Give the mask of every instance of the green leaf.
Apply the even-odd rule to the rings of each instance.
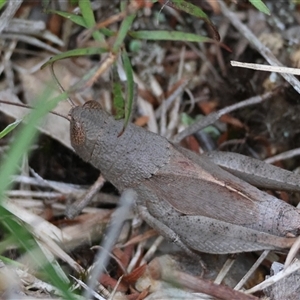
[[[109,37],[115,36],[115,32],[107,28],[103,27],[104,28],[100,28],[99,31],[106,36]],[[97,28],[96,30],[98,30]]]
[[[181,116],[181,123],[186,126],[189,126],[195,122],[195,120],[190,116],[186,113],[182,113]]]
[[[4,129],[0,132],[0,139],[4,137],[5,136],[19,125],[22,121],[22,119],[19,119],[14,122],[10,124]]]
[[[179,41],[200,42],[213,42],[213,40],[207,37],[189,33],[174,31],[132,31],[128,34],[132,37],[137,39],[158,40],[166,40]]]
[[[74,23],[80,26],[87,28],[87,26],[83,17],[81,16],[66,12],[54,10],[49,9],[51,10],[48,10],[45,12],[57,14],[72,21]]]
[[[65,18],[69,19],[74,23],[80,26],[85,28],[89,28],[86,24],[86,22],[82,16],[81,16],[66,12],[54,10],[47,10],[48,13],[52,13],[57,14]],[[106,28],[103,28],[99,29],[95,29],[94,32],[100,31],[103,34],[109,37],[113,36],[115,33],[112,31]]]
[[[122,85],[120,81],[116,81],[118,82],[113,82],[113,104],[115,111],[115,118],[116,120],[124,118],[124,105],[125,101],[123,97],[122,90]]]
[[[193,118],[188,115],[189,114],[183,113],[181,115],[181,121],[183,125],[187,126],[187,127],[204,118],[204,116],[202,115],[198,115],[194,118]],[[210,125],[202,129],[202,130],[214,138],[218,138],[220,136],[220,132],[219,131],[215,126],[211,125]]]
[[[95,26],[96,24],[96,23],[93,10],[92,9],[90,1],[84,0],[79,0],[79,6],[85,23],[87,28],[91,28]],[[103,42],[104,40],[104,38],[102,34],[98,31],[94,31],[92,34],[95,40],[98,41]]]
[[[33,237],[26,228],[21,223],[12,213],[2,206],[0,206],[0,222],[3,227],[1,228],[1,232],[5,231],[12,236],[21,248],[26,251],[26,252],[35,264],[38,267],[46,273],[51,281],[53,285],[60,289],[62,293],[64,299],[68,299],[72,300],[76,299],[74,295],[70,292],[66,283],[56,271],[52,265],[41,250]]]
[[[220,41],[220,37],[217,29],[205,13],[197,6],[189,2],[182,0],[170,0],[166,2],[166,5],[170,6],[183,11],[191,15],[195,16],[204,20],[208,25],[212,31],[213,35],[214,35],[214,39]]]
[[[61,289],[63,298],[66,299],[74,299],[73,295],[68,291],[68,287],[45,257],[32,236],[26,229],[23,224],[21,225],[17,218],[4,207],[2,206],[4,199],[5,192],[11,184],[11,177],[16,171],[24,154],[28,151],[32,143],[36,137],[36,125],[41,121],[48,111],[54,108],[58,102],[66,98],[68,94],[64,93],[54,98],[49,100],[49,95],[51,95],[51,89],[47,88],[44,92],[36,106],[26,118],[26,123],[19,127],[14,140],[5,158],[1,160],[0,165],[0,222],[9,234],[13,236],[18,243],[31,257],[40,268],[49,275],[49,277],[54,285]]]
[[[122,45],[127,34],[135,18],[135,14],[134,14],[127,16],[122,22],[116,38],[116,39],[112,48],[112,52],[114,53],[118,53],[119,50]]]
[[[113,105],[115,112],[115,118],[116,120],[124,118],[125,115],[124,112],[125,101],[123,95],[123,86],[120,80],[118,72],[116,67],[115,65],[112,69],[113,76]]]
[[[193,15],[197,17],[207,21],[210,22],[209,18],[208,17],[203,10],[202,10],[197,6],[189,2],[182,0],[171,0],[166,3],[167,5],[183,11],[191,15]]]
[[[81,56],[93,55],[100,54],[108,52],[108,50],[104,48],[96,47],[92,47],[88,48],[81,48],[68,51],[64,52],[53,57],[40,68],[43,68],[47,66],[59,60],[68,58],[72,57]]]
[[[125,129],[131,119],[134,103],[135,85],[133,77],[133,72],[131,64],[128,56],[126,51],[123,51],[122,56],[123,64],[127,79],[127,89],[125,105],[125,117],[123,129]]]
[[[79,0],[79,5],[81,12],[83,18],[87,28],[91,28],[92,27],[96,24],[94,16],[94,13],[91,7],[90,2],[89,0]]]
[[[130,52],[138,52],[140,51],[142,46],[142,42],[139,40],[131,40],[129,44],[129,48]]]
[[[47,101],[48,98],[51,94],[51,90],[52,89],[48,88],[42,97],[43,101],[39,101],[36,106],[26,118],[26,124],[23,125],[17,133],[14,141],[8,154],[5,159],[0,162],[0,179],[0,204],[3,199],[4,191],[9,187],[10,181],[10,176],[15,173],[21,159],[24,154],[29,148],[31,144],[36,136],[36,126],[48,112],[56,106],[59,101],[66,99],[67,95],[68,94],[64,93],[59,96]]]
[[[266,5],[265,5],[263,1],[259,0],[249,0],[255,8],[256,8],[260,11],[268,15],[270,15],[270,11]]]
[[[6,264],[8,264],[15,267],[19,268],[23,268],[25,267],[24,264],[21,263],[15,260],[9,258],[2,255],[0,255],[0,260],[4,262]],[[5,240],[0,243],[1,244],[0,247],[0,251],[1,253],[5,251],[10,247],[12,243],[15,243],[16,239],[12,236],[5,239]],[[5,244],[6,242],[6,246],[5,248]],[[4,250],[1,251],[1,249],[2,249]],[[2,246],[3,244],[3,247],[1,247]]]
[[[7,0],[0,0],[0,9],[6,4]]]

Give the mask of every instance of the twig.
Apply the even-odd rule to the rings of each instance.
[[[266,60],[270,65],[275,66],[282,66],[282,65],[273,54],[270,49],[263,45],[259,40],[247,26],[242,23],[236,14],[228,9],[225,3],[221,0],[219,2],[223,15],[228,18],[233,26],[249,41]],[[290,74],[281,73],[281,75],[286,81],[290,83],[297,92],[300,93],[300,82],[296,78],[296,77]]]
[[[172,272],[172,274],[169,272],[164,272],[164,270],[161,270],[161,279],[166,281],[175,283],[176,285],[180,284],[187,288],[191,289],[196,292],[204,293],[210,295],[219,299],[228,300],[236,299],[243,300],[258,300],[258,298],[254,296],[245,294],[241,292],[236,291],[226,286],[216,284],[208,280],[203,279],[192,276],[182,272],[176,271]]]
[[[214,281],[214,283],[218,284],[222,284],[221,283],[232,267],[234,263],[236,260],[234,257],[233,259],[231,255],[226,261],[222,267],[222,268]]]
[[[285,259],[284,269],[287,269],[288,265],[289,267],[291,263],[295,257],[299,250],[300,246],[300,236],[298,236],[296,240],[290,249],[288,254],[286,260]]]
[[[250,63],[246,63],[235,61],[231,61],[231,65],[233,66],[251,69],[255,70],[271,72],[280,73],[292,74],[296,75],[300,75],[300,69],[298,68],[294,68],[278,66],[269,65]]]
[[[36,199],[39,198],[46,199],[44,198],[51,199],[57,199],[63,196],[63,194],[62,193],[41,191],[20,190],[10,190],[6,192],[5,195],[9,197],[28,198],[32,198]]]
[[[75,277],[71,275],[68,275],[76,281],[78,285],[86,289],[86,290],[90,290],[91,295],[97,299],[100,300],[104,300],[107,299],[103,297],[97,293],[95,291],[91,290],[90,289],[82,280],[78,279]]]
[[[0,36],[1,39],[9,39],[21,41],[25,43],[33,45],[37,47],[39,47],[52,53],[57,54],[61,53],[61,51],[60,51],[44,42],[43,42],[36,38],[31,36],[18,34],[8,33],[1,33]]]
[[[279,154],[272,157],[270,157],[264,160],[267,163],[273,164],[274,162],[291,158],[295,156],[299,156],[300,154],[300,148],[295,149],[291,150],[290,150]]]
[[[248,294],[254,293],[261,290],[265,289],[270,286],[274,284],[280,280],[290,275],[300,269],[300,261],[298,260],[291,265],[281,271],[275,275],[269,278],[257,285],[246,291],[244,292]]]
[[[107,255],[113,259],[117,264],[120,268],[122,270],[123,274],[126,274],[127,276],[128,273],[126,269],[120,259],[113,254],[114,253],[108,252],[107,253]],[[106,250],[102,248],[104,247],[102,247],[98,245],[99,246],[95,246],[91,247],[91,250],[98,250],[98,252],[101,251],[106,251]]]
[[[176,99],[179,96],[183,93],[188,83],[188,80],[182,80],[182,82],[170,96],[166,99],[165,99],[163,104],[156,109],[155,113],[155,117],[158,118],[161,116],[162,106],[165,105],[165,110],[168,111],[170,107]]]
[[[141,257],[144,250],[144,247],[146,243],[146,241],[141,241],[138,245],[133,257],[132,258],[127,268],[127,272],[129,273],[133,271],[133,270],[137,264],[140,258]]]
[[[260,256],[254,264],[250,269],[243,277],[239,282],[234,288],[234,290],[238,290],[242,288],[246,281],[251,277],[254,272],[262,262],[267,256],[268,255],[270,251],[269,250],[265,250]]]
[[[173,140],[176,143],[178,143],[186,137],[193,134],[198,131],[212,124],[217,121],[220,117],[235,110],[252,105],[260,103],[268,99],[278,92],[279,88],[275,88],[275,89],[262,95],[253,97],[249,99],[243,101],[224,108],[220,110],[210,114],[200,120],[200,121],[193,124],[175,136]]]
[[[101,174],[96,181],[94,183],[87,191],[83,197],[78,199],[68,207],[67,208],[65,214],[68,218],[72,219],[78,215],[92,200],[93,198],[98,192],[102,187],[105,182],[105,180]]]
[[[107,237],[103,244],[103,248],[106,251],[98,251],[95,261],[95,267],[92,272],[89,281],[89,289],[85,291],[84,299],[90,299],[91,295],[91,292],[94,288],[103,270],[107,264],[109,259],[107,252],[110,252],[118,236],[124,221],[125,221],[133,203],[135,202],[137,195],[132,189],[127,189],[122,193],[120,201],[120,207],[117,209],[113,218],[113,223],[108,232]]]
[[[158,236],[154,242],[148,250],[144,256],[140,264],[140,266],[144,264],[146,262],[150,261],[154,254],[157,250],[160,244],[163,242],[164,238],[162,236]]]
[[[1,14],[0,23],[0,33],[6,28],[10,21],[13,17],[20,6],[22,4],[23,0],[17,0],[13,1],[9,1],[7,2],[7,6],[3,13]]]

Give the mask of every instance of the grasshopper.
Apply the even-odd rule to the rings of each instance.
[[[121,191],[131,187],[138,193],[137,211],[144,220],[162,235],[175,243],[187,252],[193,254],[197,251],[216,254],[235,253],[262,250],[280,250],[290,248],[299,232],[300,224],[299,210],[292,206],[260,190],[238,177],[231,174],[218,166],[206,156],[200,156],[178,145],[172,143],[163,137],[130,123],[122,135],[123,121],[115,119],[102,109],[96,101],[89,101],[81,107],[72,108],[69,114],[70,118],[70,130],[71,144],[78,155],[84,160],[90,163],[100,170],[105,178]],[[294,187],[299,190],[299,177],[288,171],[284,171],[284,176],[294,177]],[[271,166],[271,170],[279,172],[279,168]]]

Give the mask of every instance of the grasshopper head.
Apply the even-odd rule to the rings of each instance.
[[[79,106],[71,109],[69,113],[70,119],[70,135],[71,143],[74,149],[79,156],[86,161],[89,161],[95,146],[98,137],[103,129],[106,125],[109,115],[101,109],[101,107],[99,103],[95,101],[90,101],[85,103],[82,107]]]

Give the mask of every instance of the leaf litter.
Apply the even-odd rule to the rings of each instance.
[[[221,1],[207,1],[203,8],[222,37],[222,42],[231,49],[231,53],[215,44],[173,40],[174,36],[167,41],[140,39],[136,51],[129,53],[134,72],[133,76],[138,88],[134,120],[142,119],[150,130],[172,138],[187,125],[181,122],[180,114],[187,113],[193,119],[239,102],[268,92],[278,85],[283,88],[271,100],[229,113],[214,125],[218,134],[210,138],[210,132],[202,132],[201,138],[183,140],[186,147],[201,152],[207,139],[213,139],[215,147],[232,152],[236,152],[263,160],[279,154],[294,150],[292,155],[281,158],[276,164],[291,170],[299,166],[299,113],[300,107],[297,93],[294,89],[299,90],[299,83],[291,76],[284,75],[285,81],[277,74],[230,67],[231,60],[253,63],[280,63],[284,66],[297,67],[298,41],[290,36],[291,29],[298,26],[299,5],[265,1],[271,12],[271,16],[264,15],[245,1],[229,8]],[[32,232],[50,261],[56,264],[58,272],[68,280],[75,290],[79,289],[76,278],[87,282],[86,273],[91,267],[96,251],[93,247],[103,240],[105,229],[115,211],[118,195],[110,183],[105,183],[100,192],[95,193],[93,201],[73,220],[64,219],[66,208],[89,190],[89,186],[97,179],[99,172],[76,158],[70,145],[68,122],[64,119],[49,115],[39,127],[40,137],[32,147],[34,151],[19,171],[19,176],[12,178],[14,185],[12,190],[7,192],[6,207]],[[260,256],[256,253],[241,254],[236,257],[205,254],[201,256],[208,270],[204,270],[172,245],[155,236],[133,212],[127,218],[110,254],[111,260],[100,279],[96,290],[103,298],[126,299],[208,299],[206,294],[223,299],[256,299],[263,296],[263,292],[256,292],[254,296],[232,290]],[[100,46],[89,34],[85,40],[77,39],[84,29],[70,20],[42,13],[41,4],[12,1],[5,20],[0,22],[2,54],[1,66],[0,99],[30,104],[46,86],[53,85],[53,92],[59,93],[59,89],[54,85],[48,68],[40,70],[41,66],[54,54],[82,47]],[[146,1],[140,1],[138,15],[131,30],[172,31],[178,30],[203,36],[212,37],[211,27],[200,19],[167,5],[164,1],[151,5]],[[13,295],[50,298],[61,297],[59,291],[37,273],[24,254],[18,253],[18,247],[12,242],[2,250],[2,255],[21,265],[17,267],[5,261],[3,268],[10,268],[12,283],[7,282],[1,292],[3,296],[14,287]],[[108,57],[93,54],[55,62],[55,73],[63,87],[67,90]],[[101,77],[92,77],[93,86],[88,87],[83,83],[83,88],[72,93],[71,97],[78,105],[92,99],[97,99],[107,111],[114,112],[111,89],[111,77],[106,66]],[[94,7],[95,22],[116,32],[122,14],[113,19],[119,1],[103,1]],[[271,263],[284,261],[285,257],[281,254],[269,253],[243,284],[239,289],[248,289],[264,281],[264,276],[270,274]],[[271,299],[297,299],[289,295],[299,295],[296,285],[297,270],[291,280],[289,276],[282,282],[287,294],[277,296],[280,289],[276,285],[265,290]],[[2,128],[25,115],[28,109],[0,104]],[[59,1],[55,10],[72,11],[72,3]],[[67,116],[69,109],[68,104],[62,102],[55,110]],[[2,141],[1,146],[4,150],[14,134],[10,133]],[[299,198],[298,194],[288,194],[287,201],[297,203]],[[135,39],[128,37],[124,42],[128,50]],[[113,45],[113,37],[109,37],[106,44]],[[198,290],[202,283],[210,288]],[[5,242],[7,237],[3,235],[1,239]],[[218,278],[217,284],[211,283]]]

